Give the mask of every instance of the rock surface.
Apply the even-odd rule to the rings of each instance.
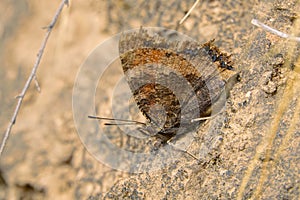
[[[276,36],[252,25],[250,19],[255,18],[283,32],[299,35],[299,3],[293,0],[273,1],[238,1],[234,0],[204,1],[198,5],[187,20],[181,26],[177,26],[178,22],[195,2],[191,0],[187,1],[172,0],[164,1],[71,1],[69,8],[65,8],[51,36],[38,72],[37,77],[42,89],[41,94],[36,91],[33,84],[27,94],[3,155],[0,159],[0,199],[237,199],[300,199],[300,148],[299,91],[300,87],[299,76],[299,44]],[[89,53],[96,45],[119,31],[141,26],[162,26],[175,29],[203,43],[213,39],[219,48],[232,55],[234,66],[239,72],[239,81],[232,89],[221,117],[206,121],[197,133],[190,152],[210,150],[200,163],[188,156],[184,156],[176,162],[158,171],[139,174],[130,174],[112,169],[97,161],[87,152],[77,136],[72,114],[72,90],[77,71]],[[3,42],[0,43],[1,76],[0,93],[1,111],[0,124],[2,136],[15,106],[14,98],[22,88],[34,62],[37,51],[44,35],[43,27],[49,23],[59,3],[47,1],[12,1],[4,0],[0,6],[1,20],[0,34]],[[218,133],[218,139],[210,141],[212,133]],[[198,141],[206,141],[205,149]]]

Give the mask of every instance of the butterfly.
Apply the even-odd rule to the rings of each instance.
[[[122,67],[124,74],[135,101],[139,109],[146,119],[148,123],[142,123],[141,131],[147,135],[157,138],[157,146],[163,145],[172,139],[190,131],[196,130],[203,120],[213,114],[217,113],[224,104],[224,92],[229,79],[235,74],[230,57],[226,53],[222,53],[214,44],[213,40],[203,44],[191,40],[175,41],[170,41],[168,38],[156,33],[150,33],[145,29],[141,28],[138,32],[131,32],[121,35],[119,43],[119,50]],[[99,117],[90,116],[90,118],[101,119],[108,119]],[[129,120],[118,120],[123,122]]]

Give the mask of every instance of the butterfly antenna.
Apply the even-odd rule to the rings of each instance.
[[[136,125],[135,121],[134,123],[129,122],[127,123],[105,123],[103,124],[109,126],[122,125]],[[144,124],[143,123],[143,125],[144,125]]]
[[[128,122],[126,123],[105,123],[105,125],[134,125],[138,124],[143,125],[145,126],[146,124],[145,123],[133,120],[118,119],[114,118],[101,117],[95,116],[90,116],[92,115],[88,116],[88,118],[100,120],[115,121],[124,122]]]

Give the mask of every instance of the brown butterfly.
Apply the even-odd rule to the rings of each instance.
[[[133,94],[134,99],[139,109],[148,121],[142,128],[141,131],[150,136],[155,136],[158,140],[158,145],[164,144],[173,138],[197,128],[202,120],[219,111],[224,104],[224,99],[220,102],[220,98],[226,92],[225,88],[229,80],[235,73],[228,55],[222,52],[214,45],[212,41],[201,45],[193,41],[168,41],[168,39],[159,35],[151,35],[145,30],[141,28],[140,31],[123,34],[120,39],[119,46],[120,57],[123,70],[128,84]],[[141,123],[129,120],[116,120],[119,121]],[[90,118],[102,119],[106,118],[90,116]],[[215,111],[212,109],[214,105],[219,105],[215,107]]]

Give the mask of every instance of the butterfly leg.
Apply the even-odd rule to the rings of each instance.
[[[199,161],[199,158],[198,158],[193,154],[187,150],[183,148],[180,148],[175,145],[171,142],[179,138],[175,137],[174,137],[170,139],[167,141],[167,145],[168,144],[173,147],[176,151],[180,151],[187,154],[196,160]]]

